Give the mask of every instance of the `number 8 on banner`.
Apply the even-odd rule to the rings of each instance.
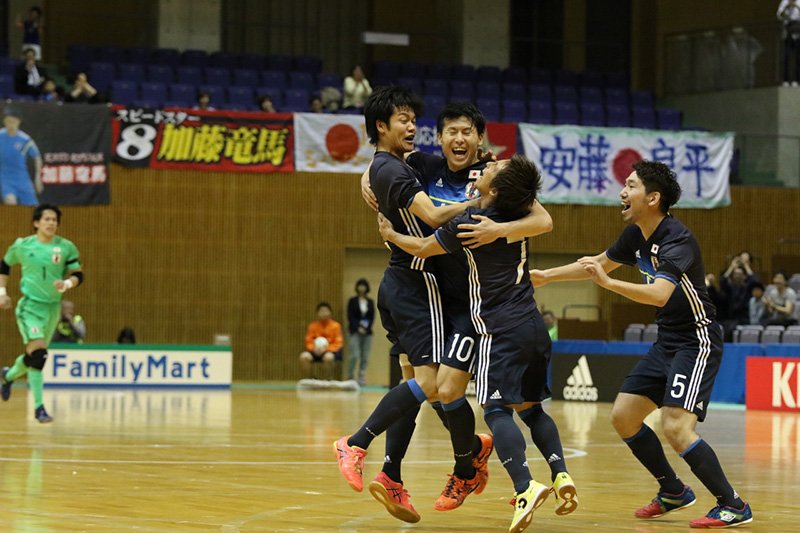
[[[123,159],[131,161],[138,161],[148,158],[152,153],[154,148],[153,141],[157,135],[157,131],[154,126],[142,123],[125,126],[120,133],[120,140],[117,144],[116,149],[116,155]]]

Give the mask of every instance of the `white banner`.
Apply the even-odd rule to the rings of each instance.
[[[644,159],[663,162],[675,172],[684,194],[676,207],[712,208],[730,205],[729,171],[733,152],[733,133],[708,133],[689,131],[678,132],[635,129],[519,124],[525,155],[537,164],[542,171],[543,183],[541,198],[544,203],[559,203],[619,205],[619,193],[635,162]]]
[[[232,353],[229,347],[199,346],[148,346],[124,345],[77,345],[67,348],[62,345],[52,345],[49,350],[48,361],[43,372],[45,385],[112,386],[211,387],[230,387],[232,375]]]
[[[366,132],[364,117],[360,115],[340,115],[305,113],[294,113],[295,146],[295,167],[297,171],[322,172],[363,173],[374,156],[375,147],[369,144]]]

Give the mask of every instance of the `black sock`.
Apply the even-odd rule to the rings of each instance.
[[[347,445],[367,449],[373,439],[385,431],[411,409],[417,408],[426,398],[424,393],[414,379],[412,379],[396,386],[385,395],[368,418],[362,427],[348,439]]]
[[[662,444],[653,430],[644,423],[637,434],[624,440],[635,456],[656,479],[660,485],[660,492],[671,494],[678,494],[682,493],[684,485],[667,461]]]
[[[432,403],[431,402],[431,406],[434,410],[441,421],[444,427],[449,431],[449,427],[448,423],[447,416],[444,411],[442,403],[437,401]]]
[[[512,414],[512,410],[507,408],[490,407],[484,409],[484,418],[493,435],[494,445],[498,458],[506,469],[513,482],[516,493],[521,493],[527,490],[529,484],[532,479],[528,466],[525,452],[526,446],[525,440],[521,431],[514,421]]]
[[[454,475],[463,479],[473,479],[475,475],[475,470],[472,464],[473,450],[472,451],[475,434],[475,422],[474,413],[466,398],[462,396],[461,398],[448,404],[442,405],[447,418],[455,460]]]
[[[407,450],[414,431],[416,426],[416,419],[420,406],[418,406],[409,411],[387,429],[386,434],[385,453],[386,453],[382,471],[393,481],[398,483],[402,483],[401,470],[401,464]]]
[[[561,441],[557,427],[553,419],[545,412],[540,403],[527,410],[520,412],[519,414],[524,423],[530,428],[532,440],[548,463],[551,470],[551,481],[554,481],[559,472],[567,472]]]
[[[692,471],[708,490],[717,498],[718,502],[724,506],[729,506],[739,509],[743,507],[744,503],[729,483],[714,451],[701,437],[680,455],[690,467]]]

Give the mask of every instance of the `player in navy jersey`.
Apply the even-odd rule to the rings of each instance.
[[[690,487],[683,484],[667,461],[658,437],[644,422],[645,416],[660,407],[664,433],[673,449],[688,463],[692,471],[717,499],[717,504],[705,517],[689,522],[692,528],[723,528],[752,522],[752,510],[731,487],[712,448],[695,431],[697,422],[704,419],[723,350],[722,328],[715,318],[715,309],[710,300],[704,282],[705,271],[698,243],[690,231],[667,211],[680,199],[681,190],[673,172],[660,162],[642,161],[636,163],[620,194],[623,206],[622,217],[629,225],[606,252],[594,257],[585,257],[572,264],[543,271],[530,271],[531,278],[537,287],[548,282],[591,278],[599,285],[637,302],[658,307],[656,319],[659,328],[657,341],[624,381],[612,410],[612,424],[636,457],[660,483],[659,492],[650,504],[636,511],[638,518],[653,518],[694,505],[696,498]],[[644,284],[628,283],[611,278],[606,274],[624,264],[637,267],[645,280]]]
[[[480,210],[472,207],[424,239],[397,233],[385,217],[379,217],[382,237],[418,257],[426,258],[447,253],[464,253],[467,261],[470,318],[477,335],[476,381],[478,402],[484,407],[484,417],[492,431],[499,458],[511,477],[516,491],[514,516],[510,531],[522,531],[531,523],[533,511],[546,500],[551,488],[532,480],[525,455],[525,439],[511,416],[515,409],[538,438],[533,438],[544,454],[541,444],[546,442],[549,462],[559,462],[560,468],[554,478],[554,487],[560,501],[557,507],[557,514],[566,514],[578,507],[575,486],[566,470],[557,429],[546,425],[540,414],[552,421],[541,409],[540,402],[551,395],[546,381],[551,343],[543,320],[537,309],[527,271],[527,239],[504,238],[474,249],[466,248],[458,225],[470,221],[475,212],[498,223],[521,219],[534,207],[542,179],[535,165],[519,154],[510,160],[489,163],[474,185],[481,194]],[[558,449],[555,458],[549,454],[551,449]]]
[[[433,265],[440,290],[444,310],[446,345],[437,376],[438,402],[433,402],[432,406],[450,433],[455,459],[453,474],[433,507],[444,512],[457,508],[471,492],[481,493],[488,478],[487,460],[492,451],[491,435],[475,435],[474,416],[464,394],[474,370],[476,334],[470,318],[469,306],[468,269],[465,253],[460,252],[428,258],[426,262]],[[473,183],[487,163],[479,156],[486,125],[485,117],[473,103],[459,102],[446,105],[437,118],[437,135],[444,157],[418,152],[406,154],[406,162],[418,172],[422,187],[436,205],[447,205],[468,201],[480,195]],[[552,230],[552,219],[541,204],[537,204],[523,219],[496,224],[477,214],[480,224],[464,224],[461,229],[479,228],[484,232],[491,223],[498,237],[522,238],[535,236]],[[383,472],[393,479],[400,479],[401,461],[390,449],[398,443],[404,443],[401,449],[406,449],[413,433],[416,413],[410,413],[407,418],[390,427],[387,433],[387,449]],[[370,188],[369,175],[366,171],[362,178],[362,194],[369,205],[377,210],[377,202]],[[482,479],[483,484],[476,483],[476,472]]]
[[[341,472],[354,490],[363,491],[362,470],[367,448],[373,439],[399,420],[406,420],[418,411],[422,402],[436,398],[436,374],[444,347],[444,322],[438,285],[431,265],[424,260],[410,255],[395,246],[391,246],[392,254],[379,289],[378,307],[383,325],[392,344],[391,354],[400,359],[405,381],[387,393],[361,428],[352,435],[341,438],[334,445]],[[438,227],[463,211],[467,203],[436,207],[422,189],[415,171],[404,162],[403,155],[412,150],[416,126],[416,117],[422,106],[421,99],[406,88],[393,86],[376,89],[365,104],[366,129],[371,142],[376,145],[376,152],[370,168],[370,181],[380,206],[381,213],[407,234],[422,236],[426,234],[418,219],[431,228]],[[419,521],[419,515],[410,503],[401,480],[390,478],[382,471],[370,484],[370,491],[396,518],[413,523]],[[406,449],[398,449],[393,454],[401,459]]]

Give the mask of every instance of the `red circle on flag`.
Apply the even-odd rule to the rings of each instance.
[[[636,151],[632,149],[624,149],[619,151],[614,160],[612,167],[615,178],[620,184],[624,185],[627,178],[633,170],[632,165],[644,158]]]
[[[340,162],[345,162],[353,158],[359,150],[359,139],[358,134],[352,126],[345,124],[337,124],[328,131],[325,142],[327,150],[333,159]]]

